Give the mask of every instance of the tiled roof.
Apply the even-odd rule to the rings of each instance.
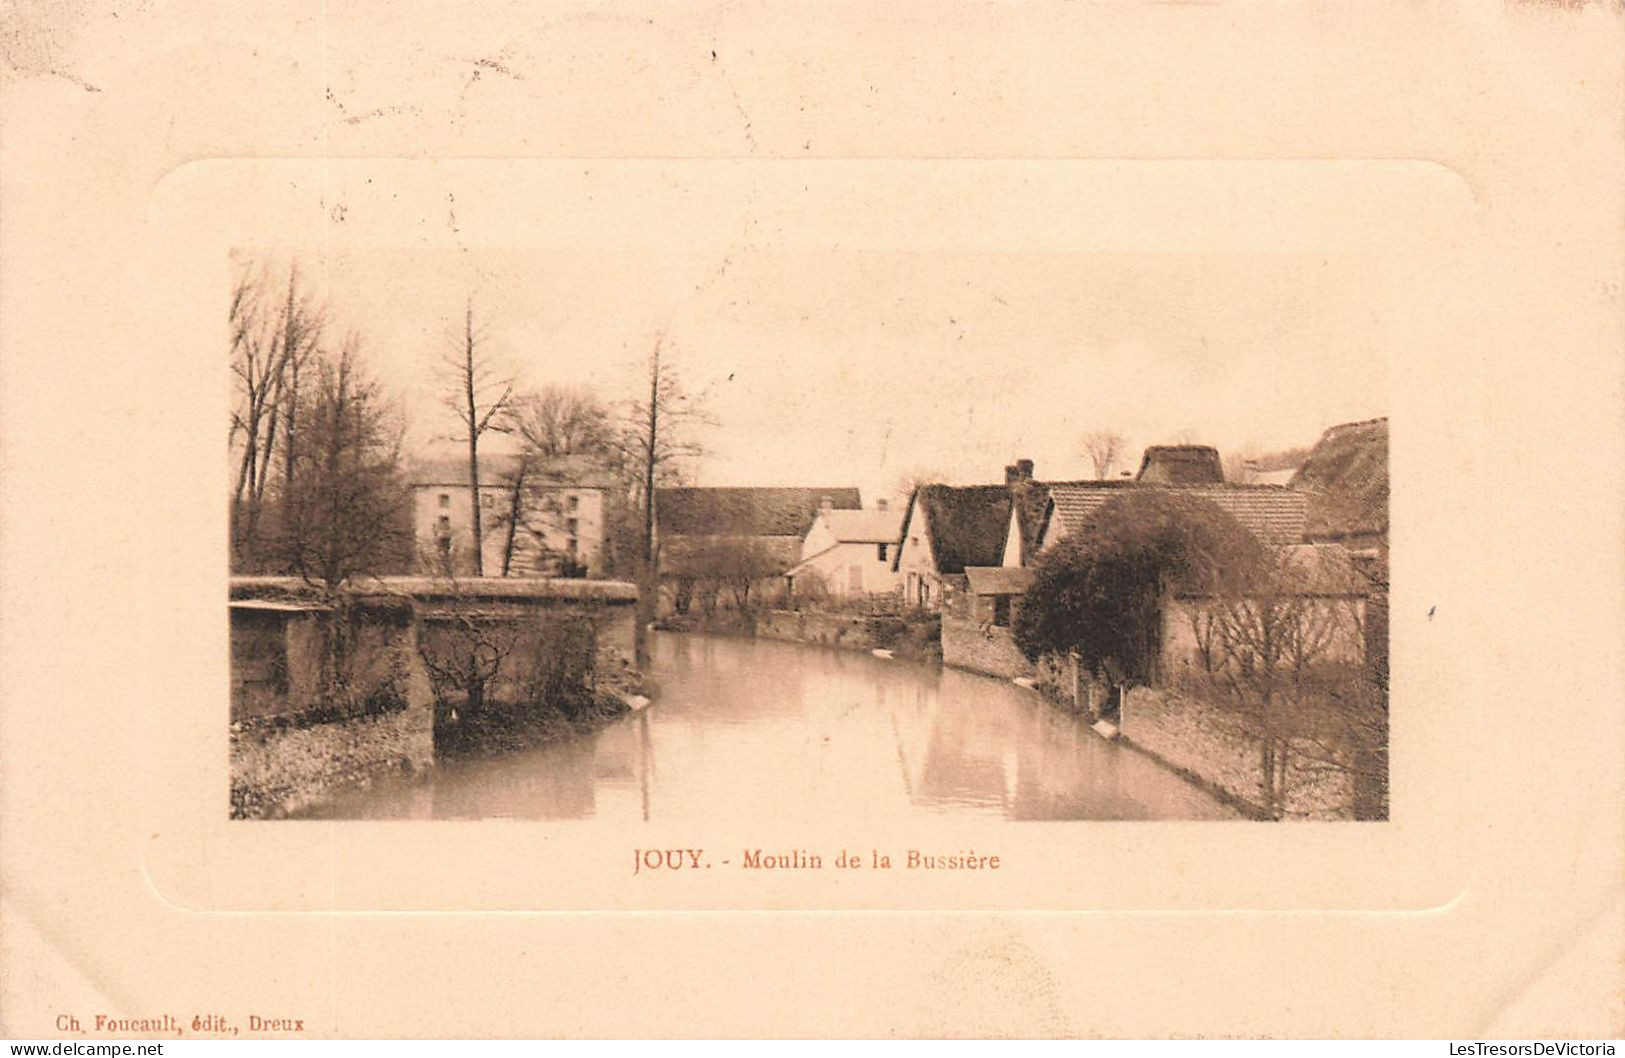
[[[837,542],[848,543],[889,543],[897,541],[900,535],[903,512],[896,510],[857,510],[833,509],[822,514],[824,522]]]
[[[561,485],[600,488],[611,487],[612,476],[598,463],[586,456],[563,456],[550,459],[534,459],[529,472],[535,480],[551,480]],[[470,483],[468,458],[461,456],[414,460],[408,463],[406,478],[413,487],[467,487]],[[517,453],[483,453],[479,456],[481,485],[512,481],[523,457]]]
[[[682,487],[656,490],[656,509],[660,533],[665,537],[697,534],[718,535],[805,537],[822,504],[827,497],[834,509],[859,510],[861,506],[860,491],[855,487]]]
[[[1123,481],[1102,481],[1049,485],[1052,500],[1051,531],[1064,535],[1075,533],[1114,496],[1126,490],[1157,490],[1209,500],[1236,518],[1238,522],[1265,543],[1280,546],[1304,542],[1306,498],[1300,491],[1279,486],[1253,485],[1157,485]]]

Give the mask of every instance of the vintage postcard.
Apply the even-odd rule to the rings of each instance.
[[[3,181],[3,679],[4,1033],[29,1038],[692,1036],[1607,1036],[1621,1033],[1621,653],[1625,496],[1621,444],[1624,13],[1613,3],[1338,7],[1129,3],[940,6],[563,5],[532,10],[17,7],[10,18]]]

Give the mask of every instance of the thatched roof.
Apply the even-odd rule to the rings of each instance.
[[[918,487],[908,507],[898,540],[907,539],[916,506],[924,510],[930,548],[939,573],[960,574],[968,566],[1000,566],[1011,509],[1011,488],[1005,485],[955,486],[932,484]],[[894,557],[893,568],[897,568],[898,559]]]
[[[1324,433],[1290,484],[1308,496],[1306,535],[1313,540],[1333,540],[1377,536],[1386,538],[1388,527],[1388,419],[1381,418],[1333,426]]]
[[[656,511],[661,536],[708,535],[804,537],[826,498],[834,509],[860,510],[861,496],[857,487],[681,487],[656,490]]]
[[[1093,481],[1053,484],[1048,487],[1051,499],[1050,528],[1053,536],[1057,529],[1062,536],[1075,533],[1114,496],[1134,491],[1158,491],[1212,502],[1233,517],[1263,543],[1279,546],[1301,543],[1304,539],[1306,501],[1303,493],[1281,486],[1255,485],[1154,485],[1133,481]]]
[[[1218,451],[1209,445],[1159,445],[1147,447],[1136,480],[1148,484],[1171,484],[1178,485],[1219,484],[1225,480]]]

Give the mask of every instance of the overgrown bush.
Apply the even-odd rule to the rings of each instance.
[[[1172,492],[1128,492],[1107,502],[1082,530],[1041,555],[1034,567],[1034,581],[1021,602],[1012,629],[1017,645],[1029,659],[1075,651],[1086,668],[1116,683],[1150,682],[1160,649],[1161,600],[1175,584],[1217,584],[1241,575],[1263,553],[1260,545],[1234,518],[1209,501]]]

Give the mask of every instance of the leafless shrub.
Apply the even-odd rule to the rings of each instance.
[[[442,712],[452,722],[476,718],[485,707],[508,659],[521,644],[522,627],[509,616],[486,612],[470,604],[448,613],[436,614],[420,631],[418,648]]]
[[[1082,446],[1084,454],[1091,462],[1096,479],[1104,480],[1108,477],[1115,463],[1121,456],[1126,443],[1122,435],[1114,431],[1106,430],[1096,430],[1083,437]]]
[[[1364,658],[1366,599],[1350,592],[1347,584],[1325,584],[1326,573],[1278,553],[1264,556],[1246,577],[1231,580],[1187,612],[1197,651],[1185,688],[1228,712],[1259,742],[1260,785],[1268,812],[1282,816],[1293,775],[1317,771],[1342,773],[1352,781],[1357,816],[1379,818],[1386,814],[1387,732],[1386,687]]]

